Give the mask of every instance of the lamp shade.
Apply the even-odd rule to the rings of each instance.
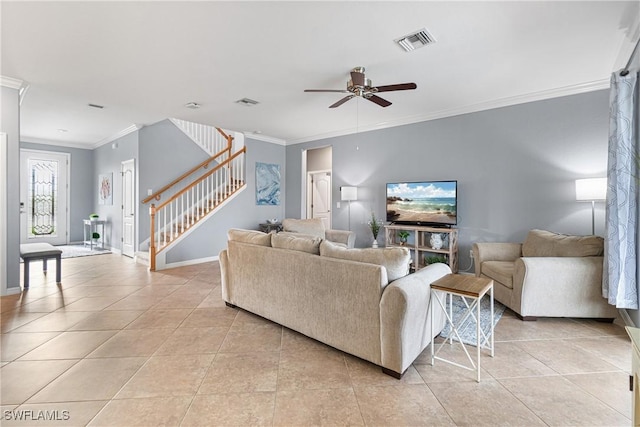
[[[576,187],[576,201],[587,201],[606,200],[607,182],[607,178],[591,178],[587,179],[579,179],[575,181]]]
[[[357,200],[357,187],[346,186],[342,186],[341,188],[340,186],[341,196],[341,200],[346,201],[352,201]]]

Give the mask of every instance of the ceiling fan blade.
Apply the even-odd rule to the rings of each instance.
[[[368,100],[377,104],[382,107],[387,107],[391,105],[392,103],[382,98],[375,95],[372,95],[365,98],[368,99]]]
[[[414,83],[406,83],[402,84],[396,84],[392,85],[378,86],[376,92],[386,92],[393,91],[408,90],[412,90],[417,88],[417,85]]]
[[[307,89],[303,91],[306,92],[323,92],[342,93],[349,93],[349,91],[345,90],[338,90],[320,89]]]
[[[334,108],[338,107],[354,97],[356,96],[352,94],[353,95],[349,95],[341,99],[335,103],[328,107],[330,108]]]
[[[365,77],[364,73],[355,71],[351,71],[351,79],[354,86],[365,86]]]

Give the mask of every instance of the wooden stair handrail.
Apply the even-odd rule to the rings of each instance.
[[[160,200],[163,193],[175,185],[201,168],[206,168],[212,162],[219,157],[225,153],[231,152],[232,146],[233,137],[229,136],[220,128],[215,129],[222,134],[228,141],[227,148],[214,155],[202,162],[172,181],[168,184],[162,187],[161,189],[142,200],[142,203],[145,204],[152,200]]]
[[[207,173],[201,176],[196,180],[164,202],[155,208],[156,211],[163,208],[174,200],[194,187],[206,178],[214,173],[220,169],[240,155],[246,153],[246,146],[241,149],[225,160],[217,165]]]

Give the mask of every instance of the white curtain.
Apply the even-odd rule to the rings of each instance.
[[[638,105],[639,92],[637,71],[633,71],[622,77],[619,72],[612,73],[611,82],[609,144],[608,155],[608,182],[606,211],[605,254],[603,277],[603,296],[608,299],[609,303],[619,308],[638,309],[637,281],[637,274],[638,200],[638,155],[639,151],[638,124],[640,112]]]

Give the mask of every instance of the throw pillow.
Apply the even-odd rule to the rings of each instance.
[[[257,245],[271,247],[271,238],[270,234],[264,233],[259,231],[238,229],[230,229],[228,232],[228,240]]]
[[[322,220],[317,218],[311,219],[293,219],[287,218],[282,221],[283,231],[298,233],[315,236],[324,239],[325,237],[325,229],[324,224]]]
[[[408,248],[385,248],[375,249],[371,248],[357,249],[349,249],[325,240],[320,244],[320,255],[329,257],[380,265],[386,268],[389,282],[405,276],[409,273],[411,258],[410,252]]]
[[[525,257],[573,257],[602,256],[604,251],[604,239],[598,236],[577,236],[560,234],[547,231],[534,229],[529,232],[522,248],[522,255]]]
[[[322,240],[321,238],[313,236],[293,233],[282,232],[280,233],[271,233],[271,245],[275,248],[287,249],[305,252],[317,255],[319,254],[319,247]]]

